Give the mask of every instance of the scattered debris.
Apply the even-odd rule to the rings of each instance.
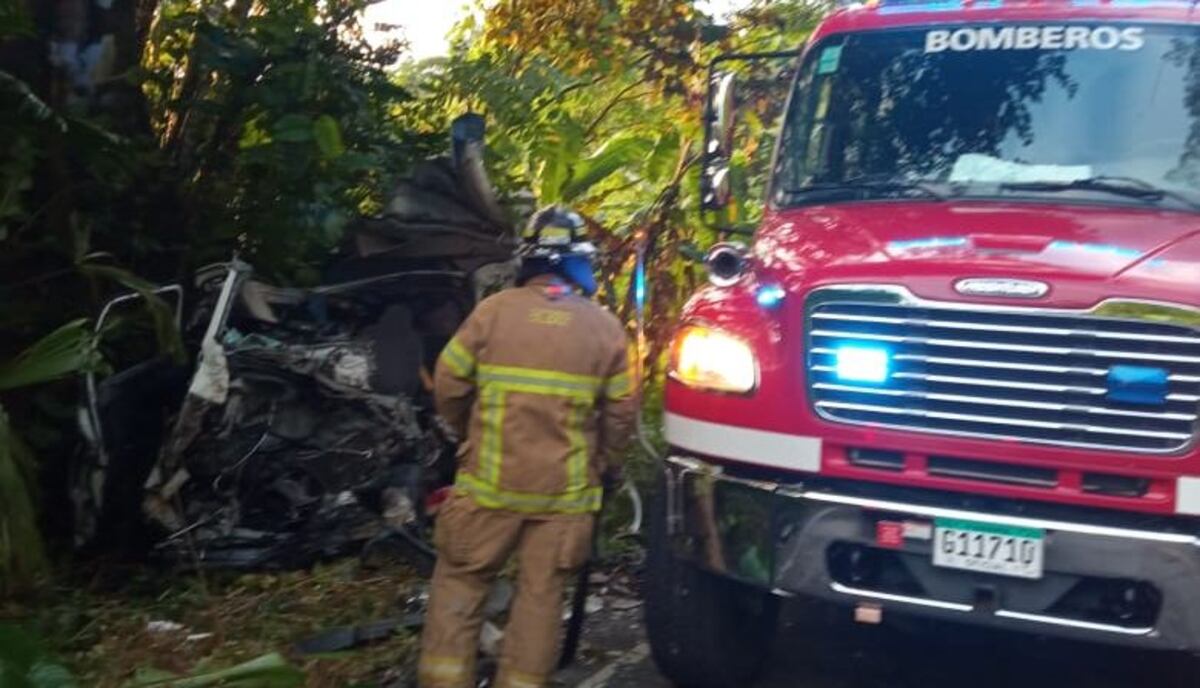
[[[147,623],[146,628],[147,632],[152,633],[172,633],[181,631],[185,629],[184,625],[176,622],[163,620],[153,620]]]
[[[214,637],[214,634],[210,632],[204,633],[193,633],[186,636],[185,640],[188,642],[197,642],[209,639]]]
[[[608,601],[608,606],[615,611],[629,611],[640,607],[642,603],[639,599],[631,597],[611,597]]]
[[[594,614],[602,611],[605,607],[605,599],[598,595],[590,595],[587,599],[585,610],[587,614]]]
[[[503,640],[504,632],[500,627],[491,621],[485,621],[481,630],[480,643],[480,650],[485,656],[495,657],[499,655],[501,641]]]
[[[301,655],[323,654],[347,650],[384,640],[400,630],[419,628],[423,622],[423,614],[417,613],[398,618],[386,619],[354,626],[343,626],[329,629],[299,642],[293,646],[294,651]]]
[[[493,586],[485,603],[483,614],[486,618],[496,617],[506,612],[510,605],[515,592],[514,586],[512,582],[509,578],[499,578]]]

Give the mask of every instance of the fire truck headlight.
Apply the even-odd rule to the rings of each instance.
[[[756,359],[749,345],[741,339],[715,329],[699,326],[689,326],[682,330],[676,337],[673,343],[669,373],[673,378],[690,387],[726,392],[739,393],[751,392],[757,385],[758,367]]]
[[[886,349],[879,347],[856,345],[842,345],[836,349],[836,357],[835,370],[837,378],[841,381],[880,384],[888,380],[890,372],[890,354]]]

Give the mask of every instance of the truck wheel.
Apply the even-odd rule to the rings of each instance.
[[[651,510],[649,540],[643,589],[645,596],[645,621],[653,658],[659,669],[668,679],[681,688],[744,688],[752,684],[764,665],[777,625],[779,600],[774,596],[734,581],[721,578],[672,556],[667,537],[664,499],[661,488]]]

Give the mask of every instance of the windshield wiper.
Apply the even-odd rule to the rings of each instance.
[[[899,193],[914,192],[932,200],[943,201],[947,195],[927,182],[886,179],[868,179],[853,179],[837,182],[819,182],[784,190],[785,195],[792,199],[814,195],[826,195],[857,194],[865,199]]]
[[[1107,193],[1145,201],[1159,202],[1169,198],[1192,209],[1200,209],[1200,205],[1180,193],[1162,188],[1143,180],[1131,177],[1115,176],[1097,176],[1082,179],[1067,181],[1038,181],[1001,183],[1000,188],[1007,191],[1055,192],[1070,191],[1091,191]]]

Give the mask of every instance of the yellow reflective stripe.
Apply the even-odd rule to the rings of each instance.
[[[599,510],[601,502],[601,487],[590,487],[558,494],[542,494],[518,492],[502,490],[467,472],[459,471],[456,481],[456,489],[470,496],[480,505],[486,508],[494,508],[527,513],[591,513]]]
[[[418,673],[423,677],[439,681],[458,681],[464,679],[470,667],[470,663],[468,659],[456,657],[445,657],[432,656],[420,658]]]
[[[572,404],[566,430],[571,445],[566,468],[568,492],[580,490],[587,486],[588,447],[583,432],[583,425],[587,412],[593,408],[604,381],[600,377],[567,373],[551,370],[484,364],[478,366],[481,410],[482,435],[479,458],[479,478],[494,489],[500,484],[504,448],[503,429],[507,393],[515,392],[569,398]]]
[[[505,405],[504,390],[493,386],[484,386],[480,392],[482,435],[479,458],[482,477],[494,485],[499,485],[503,446],[503,429]]]
[[[504,666],[501,670],[501,675],[498,679],[497,688],[543,688],[546,684],[546,677],[517,671]]]
[[[476,360],[469,350],[460,343],[456,336],[449,341],[441,354],[441,358],[454,374],[461,378],[472,379],[476,366]]]
[[[588,395],[594,398],[601,388],[602,380],[598,377],[565,373],[558,371],[484,364],[479,367],[480,379],[482,383],[491,383],[512,388],[517,391],[554,395],[582,397]]]
[[[616,400],[623,399],[632,395],[633,390],[632,379],[627,371],[611,377],[606,382],[606,398],[610,400]]]
[[[568,419],[566,433],[570,444],[567,462],[567,491],[571,492],[580,490],[587,487],[588,478],[587,469],[589,454],[587,444],[583,432],[583,419],[589,408],[584,402],[576,401],[572,406]]]
[[[490,364],[483,364],[480,371],[485,374],[491,374],[521,376],[546,380],[555,380],[567,383],[595,388],[600,384],[600,378],[595,376],[567,373],[561,371],[513,366],[505,366]]]
[[[517,392],[537,395],[562,397],[586,402],[594,403],[596,396],[596,391],[579,390],[542,384],[514,381],[501,381],[494,379],[479,382],[481,389],[493,389],[505,392]]]

